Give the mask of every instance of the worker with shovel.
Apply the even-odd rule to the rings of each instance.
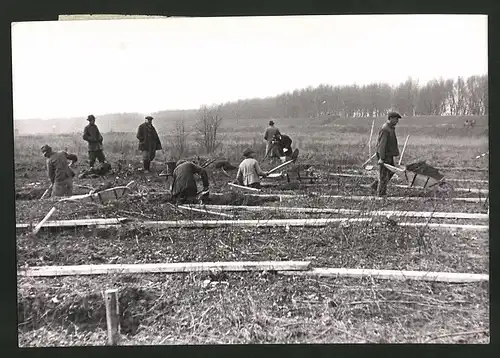
[[[379,166],[379,178],[374,181],[370,186],[373,194],[377,193],[378,196],[386,196],[387,184],[394,174],[394,173],[385,167],[384,163],[394,166],[394,157],[399,156],[399,152],[397,139],[395,131],[395,127],[402,116],[396,112],[389,112],[387,122],[383,124],[379,131],[377,143],[377,150],[376,154]]]
[[[250,148],[248,148],[242,153],[245,159],[240,163],[237,174],[236,179],[234,184],[242,185],[250,187],[257,189],[261,189],[260,176],[265,177],[269,174],[260,168],[259,164],[255,158],[256,152]]]
[[[173,172],[173,182],[171,188],[172,197],[177,204],[191,203],[195,203],[200,193],[204,197],[208,196],[209,182],[207,171],[203,168],[190,161],[180,160],[176,164],[176,166]],[[203,186],[203,191],[199,193],[198,192],[194,174],[200,175]]]
[[[269,120],[269,126],[266,130],[264,134],[264,138],[266,141],[266,156],[264,157],[264,161],[270,152],[273,146],[273,139],[274,139],[276,135],[280,135],[280,132],[278,128],[274,126],[275,122],[271,120],[270,122]],[[273,157],[271,154],[270,159],[271,163],[273,161]]]
[[[77,156],[63,151],[54,152],[50,146],[46,145],[41,147],[42,154],[47,158],[47,166],[48,176],[51,182],[52,192],[52,196],[56,197],[65,196],[71,196],[73,191],[73,179],[75,175],[71,167],[77,160]],[[68,165],[68,160],[70,160],[72,164]]]

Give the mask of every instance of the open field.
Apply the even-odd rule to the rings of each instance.
[[[36,237],[21,228],[17,234],[17,269],[42,266],[240,261],[311,261],[311,268],[353,268],[489,274],[489,231],[403,226],[407,223],[489,225],[486,218],[440,218],[379,216],[370,221],[330,223],[323,227],[279,226],[219,226],[212,228],[171,228],[143,225],[144,221],[251,220],[345,218],[368,218],[374,210],[395,211],[488,214],[485,194],[456,190],[450,195],[436,195],[432,192],[394,186],[406,184],[396,175],[388,186],[388,196],[407,198],[400,200],[361,200],[356,197],[372,195],[366,186],[376,174],[361,169],[356,173],[347,170],[359,167],[368,157],[367,141],[372,120],[353,119],[299,126],[299,121],[277,123],[278,127],[291,136],[301,153],[296,168],[306,163],[318,179],[308,185],[276,179],[265,179],[270,185],[257,194],[271,194],[275,197],[245,196],[226,184],[233,180],[210,166],[211,198],[230,198],[223,204],[238,205],[241,209],[223,210],[209,209],[232,217],[181,209],[169,204],[167,191],[171,181],[157,175],[171,157],[170,149],[157,153],[154,173],[144,175],[135,171],[141,165],[134,133],[104,134],[105,153],[114,167],[112,174],[100,179],[76,179],[74,194],[84,194],[105,183],[115,186],[134,180],[138,183],[137,193],[108,204],[38,200],[48,185],[39,148],[45,143],[78,154],[80,169],[85,168],[86,148],[79,134],[51,136],[22,136],[15,139],[16,181],[16,223],[36,225],[55,206],[56,210],[48,221],[127,217],[128,222],[112,227],[42,228]],[[105,288],[119,288],[121,344],[320,343],[489,343],[489,282],[454,283],[385,279],[284,275],[274,271],[254,272],[204,272],[173,274],[125,274],[48,277],[18,277],[19,345],[24,346],[101,345],[106,344],[106,314],[102,292]],[[488,151],[487,117],[478,118],[474,129],[463,128],[463,117],[432,117],[403,119],[397,129],[401,148],[408,133],[410,138],[402,163],[425,159],[433,166],[487,169],[489,156],[474,160],[474,156]],[[251,145],[263,152],[261,125],[245,127],[242,121],[233,121],[233,133],[227,133],[220,154],[237,165],[244,147]],[[488,171],[457,170],[440,170],[455,188],[488,189]],[[284,207],[350,209],[359,211],[348,214],[287,212]],[[244,206],[272,206],[277,210],[245,210]],[[188,139],[191,156],[196,154],[193,137]],[[356,174],[361,176],[335,176],[328,173]],[[473,203],[459,198],[478,198]],[[164,143],[168,146],[169,136],[163,135]]]

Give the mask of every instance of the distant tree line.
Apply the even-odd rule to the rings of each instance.
[[[282,94],[275,97],[242,100],[221,104],[218,111],[224,118],[239,118],[243,119],[258,118],[293,118],[326,116],[341,117],[363,117],[382,116],[391,110],[397,110],[404,116],[425,115],[488,115],[488,79],[486,75],[465,78],[432,80],[421,86],[418,82],[410,78],[396,87],[383,83],[374,83],[362,86],[356,85],[341,86],[321,85],[315,88],[311,87]]]

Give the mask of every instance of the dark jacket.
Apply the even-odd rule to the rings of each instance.
[[[379,159],[385,160],[389,157],[399,156],[399,151],[398,144],[395,132],[395,128],[388,122],[387,122],[380,128],[379,132],[377,144],[377,154]]]
[[[97,126],[94,124],[89,123],[84,129],[83,135],[83,139],[88,142],[88,150],[91,151],[98,151],[103,149],[102,142],[103,142],[103,138]]]
[[[264,139],[270,143],[273,139],[275,135],[280,134],[280,133],[279,129],[273,126],[269,126],[266,130],[264,135]]]
[[[77,155],[69,154],[63,151],[58,152],[53,152],[51,156],[47,160],[47,169],[49,178],[52,183],[57,182],[61,182],[69,178],[74,178],[75,174],[71,169],[68,164],[68,159],[75,163],[77,160]]]
[[[197,193],[197,187],[195,179],[193,174],[200,174],[204,188],[208,188],[209,184],[208,175],[206,170],[195,164],[191,162],[187,161],[177,166],[173,172],[172,196],[176,197],[180,194],[189,196],[194,197]]]
[[[141,151],[148,151],[150,152],[163,149],[159,137],[155,128],[153,125],[145,122],[138,126],[137,137],[139,141],[139,145],[138,149]]]
[[[278,139],[275,135],[276,138],[273,139],[273,144],[274,142],[277,146],[278,151],[280,155],[281,156],[285,156],[285,154],[290,156],[292,153],[292,147],[291,149],[292,140],[289,136],[285,135],[280,135],[282,139]],[[286,154],[284,151],[285,147],[287,149]]]

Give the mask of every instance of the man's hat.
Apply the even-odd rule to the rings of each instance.
[[[244,150],[243,155],[244,157],[248,157],[251,154],[256,152],[253,149],[249,148],[248,148]]]
[[[269,125],[274,125],[274,121],[270,120],[272,121],[269,121]]]
[[[41,152],[45,154],[46,153],[51,151],[53,149],[48,145],[43,145],[41,148]]]
[[[145,119],[148,120],[153,120],[153,117],[151,116],[146,116]]]
[[[400,114],[398,112],[392,111],[388,113],[388,118],[402,118]]]
[[[87,118],[87,121],[94,120],[95,120],[95,116],[91,114],[91,116],[90,114]]]

